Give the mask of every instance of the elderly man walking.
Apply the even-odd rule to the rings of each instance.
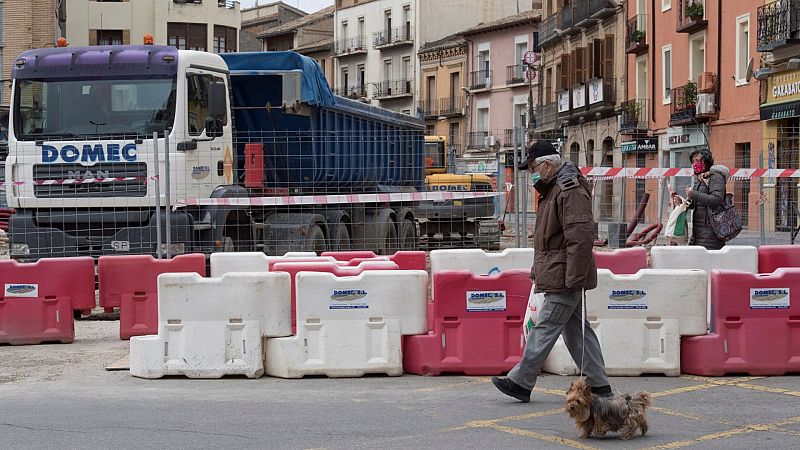
[[[540,193],[534,236],[534,263],[531,274],[537,292],[544,292],[544,302],[539,314],[537,323],[530,331],[521,361],[503,378],[493,377],[492,382],[502,392],[523,402],[529,402],[531,393],[544,362],[559,336],[563,334],[565,343],[575,363],[582,368],[593,393],[602,396],[612,396],[599,342],[588,321],[582,326],[581,304],[583,291],[595,288],[597,284],[596,265],[592,254],[594,230],[592,211],[591,187],[573,162],[563,162],[554,147],[550,143],[540,140],[528,148],[527,159],[519,168],[530,170],[534,188]]]

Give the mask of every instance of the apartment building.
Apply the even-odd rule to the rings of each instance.
[[[255,6],[250,8],[241,9],[241,28],[239,36],[239,49],[243,52],[247,52],[262,51],[262,41],[258,38],[272,29],[300,18],[308,14],[307,13],[281,1],[273,2],[262,4],[257,0]]]
[[[622,160],[617,116],[620,105],[625,99],[625,67],[623,31],[625,27],[625,16],[620,2],[609,0],[544,0],[540,30],[541,64],[540,102],[535,115],[534,137],[552,140],[560,148],[561,156],[582,166],[589,165],[620,166]],[[595,217],[599,220],[621,221],[622,186],[606,180],[595,188]]]
[[[65,5],[63,0],[3,0],[2,5],[2,80],[10,80],[12,64],[20,53],[29,49],[54,46],[58,38],[65,35]],[[10,100],[10,83],[4,82],[2,86],[2,109],[7,110]]]
[[[334,7],[330,6],[321,10],[275,27],[258,36],[262,44],[260,51],[279,51],[292,50],[313,58],[318,62],[331,86],[335,85],[333,74],[333,27]]]
[[[524,11],[532,9],[542,2],[525,0],[512,1],[500,0],[336,0],[334,53],[336,62],[337,93],[359,99],[382,107],[409,114],[416,114],[420,89],[418,50],[427,43],[437,41],[480,23],[486,23]]]
[[[725,2],[718,0],[636,0],[628,3],[625,42],[628,66],[627,98],[620,112],[620,131],[628,143],[623,165],[630,167],[690,167],[689,154],[695,149],[710,148],[716,162],[730,167],[756,167],[762,147],[762,126],[752,106],[759,103],[759,85],[747,75],[749,61],[757,60],[755,32],[758,7],[764,4],[759,0]],[[631,217],[638,203],[647,192],[652,197],[643,220],[653,224],[664,212],[664,204],[669,190],[683,194],[687,185],[693,181],[690,177],[674,177],[663,182],[654,180],[636,180],[628,184],[625,193],[627,218]],[[759,219],[749,211],[759,195],[747,180],[729,182],[728,191],[733,193],[746,224],[752,225]],[[651,145],[642,145],[645,139]]]
[[[750,160],[754,167],[764,167],[772,169],[798,168],[800,163],[800,94],[797,88],[800,77],[800,12],[800,1],[768,1],[758,6],[756,14],[750,13],[750,22],[756,24],[757,51],[761,53],[761,61],[754,72],[764,88],[760,101],[760,115],[763,137],[763,145],[759,146],[754,142]],[[798,189],[796,180],[788,178],[766,179],[764,194],[765,205],[770,206],[764,219],[766,230],[789,231],[795,227],[798,219]],[[757,193],[753,192],[751,198]]]
[[[153,35],[155,44],[172,45],[182,49],[189,49],[221,53],[238,51],[238,33],[241,23],[239,2],[227,0],[128,0],[119,1],[99,0],[69,0],[66,4],[66,36],[72,46],[123,44],[140,44],[145,34]]]

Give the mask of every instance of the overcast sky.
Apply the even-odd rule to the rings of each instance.
[[[287,4],[309,13],[315,12],[323,8],[333,5],[333,0],[283,0],[283,2]],[[262,5],[274,2],[276,0],[240,0],[240,4],[242,9],[255,6],[256,2],[261,5]]]

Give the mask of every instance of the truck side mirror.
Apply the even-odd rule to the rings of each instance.
[[[227,90],[224,82],[218,81],[212,81],[209,87],[209,115],[215,118],[221,118],[227,116]]]

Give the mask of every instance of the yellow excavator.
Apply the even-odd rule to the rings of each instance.
[[[498,250],[500,246],[501,225],[495,215],[493,196],[473,199],[439,201],[421,204],[417,215],[420,225],[420,236],[423,249],[430,250],[440,248],[481,248],[485,250]],[[446,138],[442,136],[425,136],[425,188],[430,191],[490,192],[494,190],[492,179],[488,176],[480,174],[461,175],[448,172],[449,158]]]

